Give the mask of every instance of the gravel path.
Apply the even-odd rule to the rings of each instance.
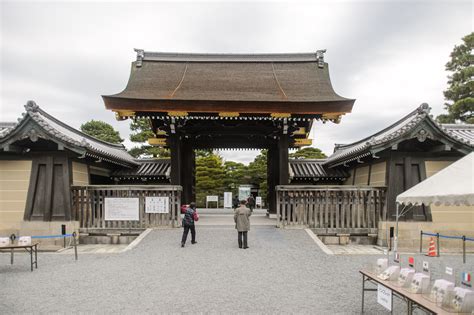
[[[267,226],[253,227],[249,235],[249,250],[237,249],[236,232],[232,227],[199,227],[197,233],[198,244],[179,248],[179,241],[182,230],[154,230],[133,250],[121,254],[81,255],[76,263],[72,256],[47,253],[39,253],[39,269],[29,272],[29,256],[17,254],[15,265],[9,266],[9,254],[0,254],[0,314],[27,313],[119,313],[133,314],[142,313],[216,313],[272,313],[355,314],[360,312],[361,291],[361,278],[357,270],[375,260],[378,256],[326,256],[304,230],[282,230]],[[376,302],[374,293],[367,293],[366,308],[368,314],[386,313]],[[445,256],[449,260],[461,262],[460,256]],[[395,307],[401,311],[405,309],[398,301]]]

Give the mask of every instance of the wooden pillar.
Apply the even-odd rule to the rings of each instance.
[[[275,170],[274,163],[275,165],[275,160],[274,156],[276,151],[275,148],[270,148],[268,149],[267,158],[267,204],[268,212],[271,213],[276,213],[276,209],[275,204],[276,206],[275,189]]]
[[[171,172],[170,177],[171,185],[182,185],[182,145],[181,141],[180,136],[176,134],[172,134],[169,138],[169,145],[171,156]]]
[[[195,177],[195,155],[193,147],[189,141],[184,141],[182,148],[182,161],[181,182],[183,187],[182,202],[186,204],[195,201],[194,193]]]
[[[287,185],[289,182],[289,142],[288,135],[284,134],[282,135],[281,135],[278,141],[278,154],[279,170],[278,185]]]

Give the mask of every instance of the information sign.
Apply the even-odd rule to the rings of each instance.
[[[114,220],[121,221],[139,221],[139,198],[104,198],[105,214],[105,220],[108,221]]]
[[[256,206],[258,206],[262,207],[262,197],[258,196],[256,198]]]
[[[224,192],[224,208],[232,208],[232,192]]]
[[[218,202],[218,196],[207,196],[206,199],[207,202]]]
[[[169,197],[146,197],[145,200],[145,213],[169,213]]]
[[[241,186],[239,188],[239,200],[247,200],[247,199],[250,195],[251,191],[251,187]]]
[[[377,291],[377,302],[391,312],[392,308],[392,290],[380,284],[378,284]]]

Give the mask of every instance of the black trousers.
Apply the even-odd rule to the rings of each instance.
[[[180,243],[185,244],[187,239],[187,238],[189,230],[191,231],[191,238],[192,243],[194,243],[196,238],[195,225],[184,225],[184,228],[182,238],[182,242]]]
[[[238,235],[238,240],[239,248],[242,248],[242,245],[244,248],[248,247],[247,238],[247,233],[249,232],[245,231],[241,232],[239,230]]]

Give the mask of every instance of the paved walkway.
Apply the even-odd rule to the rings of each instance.
[[[35,313],[119,313],[126,314],[149,313],[211,313],[300,313],[323,314],[359,314],[361,280],[357,270],[376,260],[377,256],[357,255],[325,255],[305,230],[282,230],[267,226],[253,227],[249,235],[249,249],[245,250],[237,248],[236,233],[232,226],[200,226],[198,230],[198,244],[179,248],[182,229],[155,230],[150,233],[134,249],[118,254],[80,254],[78,262],[74,261],[73,256],[50,253],[39,253],[39,269],[29,272],[29,257],[24,254],[17,254],[14,266],[9,265],[9,254],[0,254],[0,314]],[[374,296],[367,297],[368,314],[383,314],[383,309],[376,304]],[[397,301],[396,307],[402,311],[402,305]]]

